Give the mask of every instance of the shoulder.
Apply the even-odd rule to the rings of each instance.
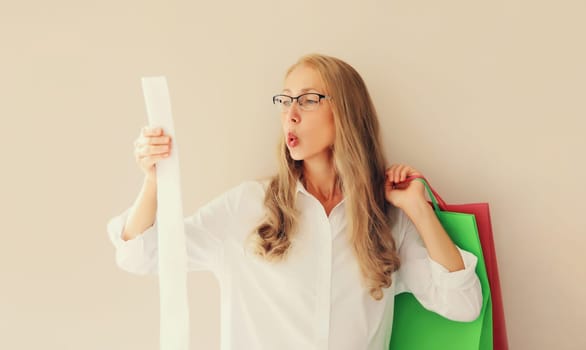
[[[266,186],[263,180],[245,180],[230,188],[220,195],[222,202],[227,203],[231,212],[236,213],[241,213],[248,212],[251,210],[256,211],[263,205],[265,196]]]
[[[228,190],[228,192],[232,192],[237,195],[242,196],[256,196],[256,197],[260,196],[264,197],[267,188],[270,181],[262,179],[260,180],[247,180],[243,181],[237,185]]]

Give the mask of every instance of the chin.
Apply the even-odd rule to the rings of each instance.
[[[306,154],[296,147],[295,149],[288,148],[289,154],[292,159],[296,161],[300,161],[305,159],[307,156]]]
[[[290,157],[294,160],[296,161],[300,161],[304,159],[305,158],[296,152],[289,152]]]

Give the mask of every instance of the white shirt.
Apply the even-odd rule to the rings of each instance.
[[[430,259],[414,226],[401,209],[393,208],[395,217],[392,230],[401,261],[401,268],[393,274],[392,287],[383,290],[384,298],[379,301],[374,300],[361,284],[360,269],[349,243],[343,199],[327,216],[321,203],[298,182],[297,205],[301,213],[297,234],[293,237],[287,259],[277,263],[270,263],[244,250],[244,242],[248,234],[264,216],[264,194],[268,182],[246,181],[217,197],[202,207],[193,215],[185,218],[185,228],[189,270],[208,270],[214,273],[219,282],[221,293],[221,350],[245,349],[258,350],[290,349],[341,350],[371,349],[376,350],[388,349],[392,327],[394,295],[407,291],[412,292],[425,307],[453,320],[472,321],[478,316],[482,302],[481,288],[475,269],[477,259],[473,254],[459,249],[465,264],[465,270],[449,272],[441,265]],[[121,235],[130,207],[121,214],[111,219],[108,224],[109,236],[116,248],[116,262],[121,269],[138,274],[157,273],[157,221],[142,234],[129,241],[122,241]]]

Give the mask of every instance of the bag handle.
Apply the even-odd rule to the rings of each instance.
[[[410,176],[406,178],[404,182],[409,182],[414,180],[418,180],[423,183],[431,200],[433,206],[435,211],[438,212],[441,210],[447,210],[446,208],[447,206],[445,202],[441,197],[429,184],[427,180],[424,176],[420,175],[413,175],[415,176]]]

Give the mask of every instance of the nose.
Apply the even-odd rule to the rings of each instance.
[[[286,113],[286,118],[289,122],[297,124],[300,120],[299,106],[297,102],[298,101],[293,101],[290,106],[289,109]]]

